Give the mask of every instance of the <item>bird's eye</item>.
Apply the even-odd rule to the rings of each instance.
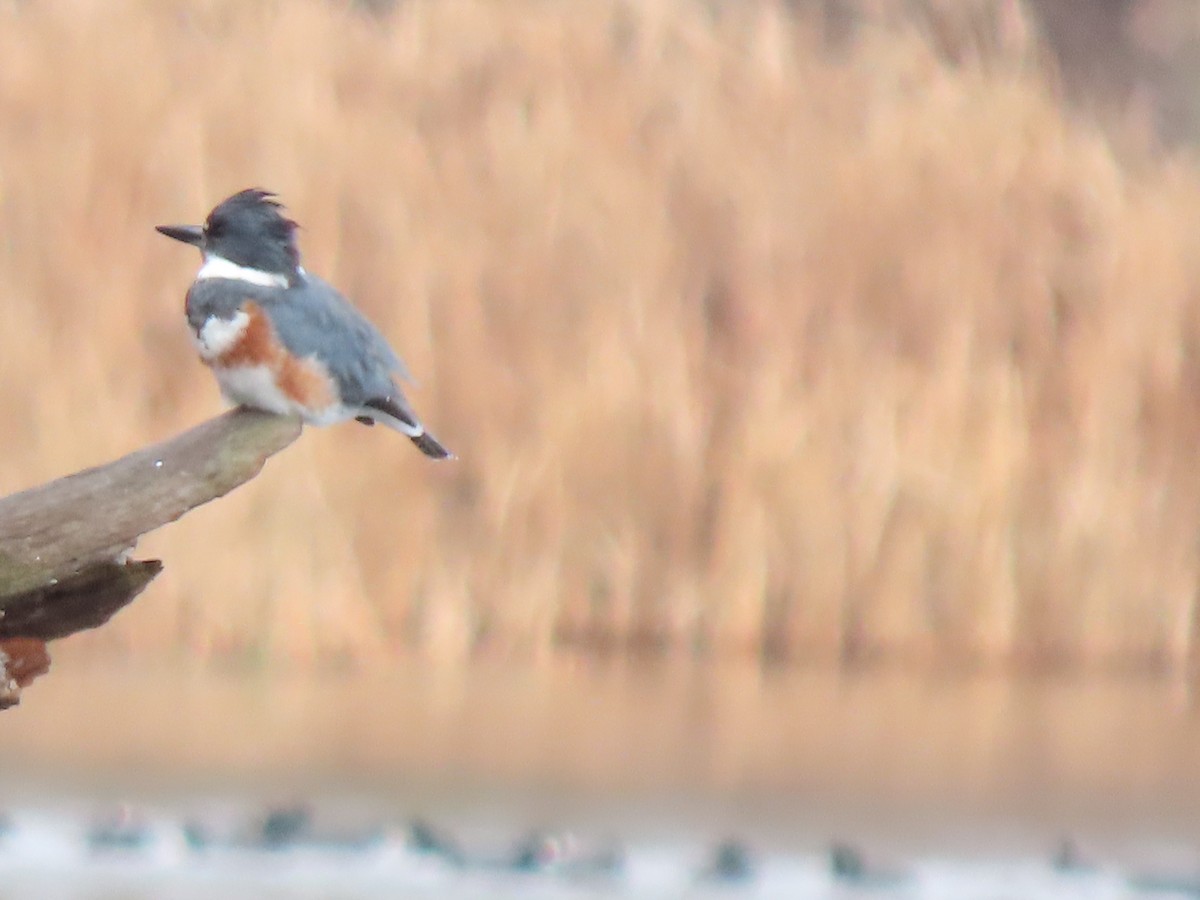
[[[220,222],[212,221],[211,220],[206,223],[204,230],[206,237],[211,238],[219,236],[223,229],[223,227]]]

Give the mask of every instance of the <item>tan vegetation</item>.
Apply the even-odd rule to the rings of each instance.
[[[766,0],[719,7],[683,0],[575,4],[408,1],[380,19],[327,4],[78,0],[0,6],[0,492],[18,489],[156,440],[218,410],[217,389],[188,346],[180,304],[197,260],[152,232],[156,222],[195,220],[231,191],[254,184],[277,190],[300,221],[307,264],[343,287],[391,336],[421,379],[412,399],[461,461],[434,466],[392,434],[351,426],[309,433],[246,488],[146,542],[168,567],[151,592],[89,643],[96,652],[229,654],[257,659],[382,658],[410,645],[449,660],[476,650],[540,655],[565,642],[800,658],[1068,659],[1185,665],[1194,657],[1198,621],[1200,178],[1194,162],[1139,154],[1063,108],[1030,24],[1014,3],[976,4],[979,18],[865,21],[849,43],[826,48],[823,30]]]

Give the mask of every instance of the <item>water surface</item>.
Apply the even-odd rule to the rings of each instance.
[[[980,896],[1027,876],[1026,896],[1143,896],[1145,873],[1170,877],[1177,893],[1200,868],[1196,830],[1200,801],[1200,724],[1184,685],[1149,678],[1029,679],[767,670],[744,666],[615,664],[569,659],[517,665],[488,662],[445,668],[407,659],[386,672],[258,673],[97,666],[66,656],[0,722],[0,791],[17,824],[0,846],[0,866],[16,884],[12,840],[22,846],[23,885],[76,868],[128,887],[154,883],[154,895],[187,896],[193,886],[229,880],[281,896],[340,883],[350,896],[434,896],[445,890],[576,896],[691,891],[715,843],[730,836],[745,842],[757,860],[755,877],[739,889],[765,895],[823,896],[863,890],[830,877],[828,847],[840,839],[909,877],[883,892],[909,896]],[[622,847],[628,872],[600,885],[441,869],[407,853],[403,831],[414,816],[429,817],[483,854],[500,852],[531,827],[547,827]],[[294,850],[264,866],[254,853],[197,860],[179,845],[183,819],[218,808],[225,817],[252,819],[270,804],[300,799],[341,820],[379,824],[390,838],[364,856]],[[125,801],[154,818],[154,853],[100,860],[76,847],[90,820]],[[1081,848],[1087,876],[1055,870],[1053,856],[1065,837]]]

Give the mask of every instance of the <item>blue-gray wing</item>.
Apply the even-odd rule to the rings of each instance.
[[[365,404],[368,400],[392,397],[404,400],[392,377],[410,378],[403,362],[376,328],[348,301],[321,279],[309,275],[304,282],[275,295],[268,288],[260,301],[270,316],[281,341],[294,354],[301,357],[316,355],[339,384],[343,401],[352,406]]]

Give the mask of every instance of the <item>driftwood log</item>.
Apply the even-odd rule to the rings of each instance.
[[[0,709],[17,703],[20,688],[49,668],[44,642],[103,624],[117,611],[132,601],[163,568],[159,560],[134,561],[127,558],[140,536],[175,520],[191,509],[223,495],[256,475],[269,457],[297,439],[302,428],[298,420],[238,408],[163,442],[112,462],[0,499]]]

